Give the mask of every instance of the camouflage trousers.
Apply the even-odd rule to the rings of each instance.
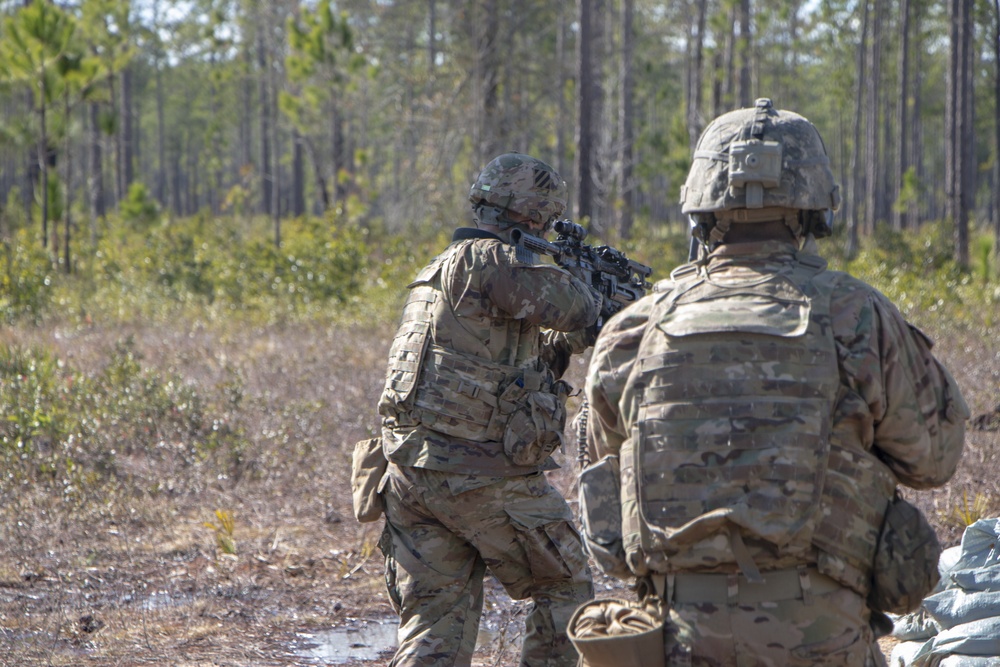
[[[521,657],[521,667],[573,667],[578,655],[566,635],[566,625],[577,606],[593,597],[593,584],[579,535],[571,521],[571,513],[564,499],[541,473],[501,479],[477,488],[470,476],[390,465],[384,495],[386,503],[386,578],[389,594],[401,618],[398,633],[399,646],[391,664],[395,666],[444,667],[471,665],[483,606],[483,579],[488,568],[513,599],[533,599],[526,621]]]
[[[882,667],[886,664],[869,625],[870,613],[865,600],[855,592],[814,573],[813,582],[820,578],[826,585],[817,590],[797,594],[789,599],[740,599],[735,594],[730,601],[716,599],[710,602],[699,602],[692,598],[672,602],[670,612],[671,633],[675,639],[668,648],[667,667]],[[739,577],[740,589],[746,581]]]

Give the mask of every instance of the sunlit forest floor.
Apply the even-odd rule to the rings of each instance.
[[[307,316],[283,317],[263,306],[251,317],[218,309],[210,316],[194,307],[160,308],[163,297],[127,272],[117,282],[145,310],[77,307],[65,296],[34,326],[28,319],[0,328],[0,366],[5,374],[0,471],[0,666],[284,666],[316,664],[388,664],[394,615],[384,591],[382,558],[377,546],[382,523],[357,524],[350,508],[350,461],[353,444],[376,428],[375,408],[405,277],[423,258],[412,259],[395,276],[371,281],[357,300],[369,305],[348,317],[316,316],[328,305],[314,302]],[[937,342],[936,353],[954,373],[977,420],[969,428],[964,458],[954,479],[942,489],[905,493],[925,511],[946,547],[958,544],[964,526],[981,517],[1000,515],[1000,342],[994,323],[1000,290],[995,281],[971,282],[923,250],[934,246],[918,237],[876,244],[856,261],[860,276],[876,284]],[[476,666],[515,664],[527,603],[510,601],[500,587],[490,581]],[[571,501],[574,497],[575,452],[559,453],[562,468],[550,476]],[[379,637],[337,635],[342,645],[324,653],[324,632],[379,628]],[[568,379],[580,388],[589,356],[584,354],[572,364]],[[628,595],[617,583],[598,577],[598,593]],[[238,272],[227,278],[231,293],[253,295],[261,288],[237,285]],[[182,257],[173,265],[178,272],[200,266]],[[115,303],[106,293],[91,304]]]
[[[41,486],[24,486],[1,508],[5,539],[0,544],[0,663],[7,665],[310,665],[306,633],[393,617],[382,583],[382,561],[376,546],[381,523],[358,525],[350,512],[350,447],[375,425],[374,402],[380,389],[389,328],[295,325],[251,328],[221,333],[202,327],[140,326],[105,328],[94,326],[7,329],[1,334],[4,344],[53,346],[60,358],[82,369],[101,363],[119,339],[131,337],[144,365],[170,370],[211,392],[240,377],[243,397],[238,414],[228,415],[252,436],[237,461],[188,461],[167,442],[160,444],[166,453],[156,458],[143,451],[122,451],[117,482],[92,493],[56,494]],[[927,511],[947,546],[957,543],[961,531],[948,514],[977,497],[997,498],[999,433],[971,429],[964,461],[954,481],[943,489],[911,495]],[[998,366],[996,341],[950,339],[937,347],[975,406],[997,401],[996,384],[987,373]],[[492,633],[477,655],[477,664],[506,664],[516,655],[524,604],[511,604],[499,588],[491,586],[487,617]],[[553,479],[568,493],[573,494],[573,452],[567,452]],[[569,372],[577,387],[582,382],[584,357]]]

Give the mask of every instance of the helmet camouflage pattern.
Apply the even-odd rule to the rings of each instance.
[[[525,216],[540,224],[546,224],[558,218],[566,208],[567,198],[567,187],[560,175],[549,165],[533,157],[518,153],[506,153],[495,158],[485,166],[470,191],[469,198],[478,214],[487,219],[481,221],[499,225],[503,228],[514,224],[503,216],[504,211],[509,210]],[[491,206],[497,215],[490,215],[491,211],[479,208],[485,204]]]
[[[693,163],[681,192],[682,211],[686,214],[707,213],[737,209],[754,209],[775,207],[813,211],[835,211],[840,205],[839,187],[835,184],[825,147],[816,127],[805,118],[791,111],[773,109],[771,100],[763,98],[756,101],[755,107],[733,111],[719,116],[702,133],[693,156]]]

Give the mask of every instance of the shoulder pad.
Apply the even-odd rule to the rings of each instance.
[[[440,271],[444,264],[453,254],[452,246],[439,255],[420,271],[413,281],[407,285],[408,290],[422,284],[427,284],[433,281]]]

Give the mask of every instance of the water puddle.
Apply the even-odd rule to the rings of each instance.
[[[312,633],[297,633],[304,643],[302,647],[296,650],[296,656],[329,665],[343,664],[351,661],[375,660],[385,653],[394,651],[396,647],[396,632],[397,624],[393,621],[371,621],[355,626],[339,627],[324,631]]]
[[[396,634],[397,623],[394,619],[383,621],[360,621],[356,625],[332,628],[324,631],[298,634],[302,641],[294,651],[297,657],[307,659],[317,664],[326,665],[334,665],[375,660],[395,651],[397,644]],[[477,653],[485,646],[489,646],[497,635],[497,631],[490,628],[485,623],[481,626],[477,639]]]

